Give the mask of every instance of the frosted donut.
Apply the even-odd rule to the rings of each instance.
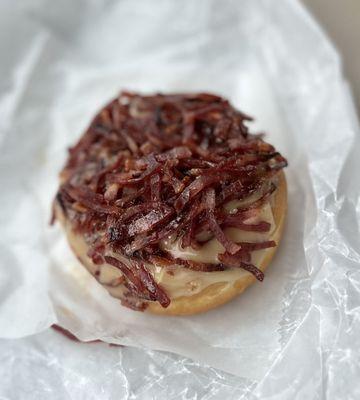
[[[287,195],[286,180],[282,170],[287,164],[286,160],[258,135],[249,134],[246,124],[251,118],[235,109],[226,100],[211,94],[184,94],[143,96],[138,94],[123,92],[99,112],[77,144],[69,150],[68,160],[60,175],[60,186],[53,204],[54,216],[62,225],[72,250],[86,268],[111,295],[121,300],[122,304],[133,309],[165,315],[185,315],[203,312],[222,305],[241,293],[256,280],[263,281],[263,272],[272,259],[281,238],[287,207]]]

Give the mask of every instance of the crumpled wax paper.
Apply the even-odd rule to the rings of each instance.
[[[166,399],[195,398],[282,398],[286,399],[359,398],[360,298],[360,200],[359,129],[348,88],[343,79],[339,57],[318,26],[295,0],[271,1],[121,1],[62,1],[29,0],[25,3],[5,1],[0,4],[0,73],[0,247],[0,359],[0,393],[3,398],[87,398],[162,398]],[[183,318],[166,318],[133,312],[122,307],[80,267],[68,248],[59,227],[49,228],[50,204],[57,187],[57,175],[66,157],[66,148],[77,140],[95,112],[122,88],[141,91],[211,91],[223,95],[242,110],[257,117],[251,129],[268,133],[267,137],[288,159],[289,211],[283,240],[263,283],[257,283],[232,303],[203,315]],[[99,339],[129,347],[74,343],[52,331],[42,332],[56,322],[83,340]]]

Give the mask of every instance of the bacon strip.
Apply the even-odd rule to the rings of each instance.
[[[108,264],[112,265],[120,270],[128,281],[130,289],[137,294],[142,294],[146,298],[153,300],[159,301],[162,306],[166,308],[170,303],[170,299],[165,292],[156,282],[150,273],[146,268],[143,263],[136,262],[133,260],[131,264],[132,268],[126,265],[116,258],[109,256],[105,256],[105,260]]]
[[[207,212],[207,216],[210,230],[211,230],[217,239],[224,247],[229,253],[233,255],[234,254],[241,250],[241,246],[238,245],[226,237],[225,233],[223,231],[217,222],[213,213],[211,212]]]
[[[262,281],[263,281],[264,277],[264,273],[260,270],[250,262],[250,254],[246,252],[244,252],[237,256],[227,254],[227,253],[219,255],[219,260],[226,266],[245,269],[247,271],[253,274],[257,280]]]

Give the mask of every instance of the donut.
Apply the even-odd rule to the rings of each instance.
[[[287,161],[274,147],[263,140],[263,134],[251,134],[248,127],[253,118],[236,109],[224,98],[209,93],[144,95],[128,92],[122,92],[97,114],[77,144],[69,149],[68,158],[60,174],[60,184],[53,203],[53,223],[56,219],[61,225],[71,248],[80,262],[108,292],[125,306],[134,310],[164,315],[189,315],[204,312],[226,303],[243,292],[251,283],[264,280],[264,271],[275,253],[281,239],[287,208],[287,186],[283,168],[287,166]]]

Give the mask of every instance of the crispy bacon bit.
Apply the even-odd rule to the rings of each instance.
[[[103,195],[98,194],[91,191],[91,189],[85,186],[80,186],[74,187],[69,185],[62,187],[62,191],[66,193],[70,197],[76,201],[80,203],[92,211],[100,213],[109,214],[113,213],[115,214],[119,212],[119,209],[115,206],[106,204],[106,202]]]
[[[213,175],[209,175],[197,177],[194,181],[183,190],[181,194],[177,199],[174,204],[175,208],[178,213],[192,200],[200,193],[209,186],[210,186],[222,179],[218,173]]]
[[[169,236],[174,232],[177,231],[180,225],[177,219],[170,222],[166,227],[160,230],[155,231],[150,235],[140,235],[132,242],[125,246],[124,250],[126,255],[132,255],[136,252],[149,246],[159,242]]]
[[[262,281],[263,281],[264,277],[264,273],[259,269],[255,266],[253,264],[249,263],[242,262],[240,265],[241,268],[253,274],[257,280]]]
[[[253,251],[269,248],[277,246],[276,245],[275,241],[266,241],[264,242],[254,243],[244,242],[240,242],[241,248],[248,251],[248,252]]]
[[[209,212],[207,212],[207,216],[210,230],[212,231],[217,239],[224,247],[229,253],[233,255],[234,254],[241,250],[241,247],[227,238],[225,234],[217,222],[213,213]]]
[[[246,252],[242,252],[236,255],[231,255],[227,253],[221,254],[219,256],[219,260],[226,266],[236,268],[241,268],[251,273],[255,276],[258,281],[263,281],[264,275],[262,271],[252,264],[251,265],[251,260],[250,253]]]
[[[176,258],[173,261],[175,265],[181,265],[187,268],[195,271],[208,272],[218,271],[222,271],[226,269],[226,266],[222,264],[211,264],[198,262],[191,260],[187,260]]]
[[[276,188],[273,177],[288,164],[286,160],[258,135],[249,134],[245,121],[252,121],[250,117],[236,110],[225,99],[207,93],[142,96],[135,93],[123,92],[120,96],[109,103],[94,119],[78,144],[69,150],[69,158],[61,176],[63,180],[55,200],[75,231],[83,235],[90,249],[88,254],[97,265],[107,262],[122,271],[128,294],[121,300],[130,307],[143,308],[147,301],[157,301],[165,308],[171,301],[146,267],[146,261],[168,268],[174,264],[198,271],[210,272],[232,267],[247,269],[262,281],[263,275],[251,262],[251,253],[256,250],[275,246],[275,242],[251,243],[234,243],[224,233],[224,228],[233,227],[244,231],[269,232],[270,224],[264,221],[249,221],[253,217],[258,217],[261,209]],[[199,248],[209,237],[215,237],[227,251],[219,256],[220,264],[207,264],[184,260],[172,259],[171,255],[160,250],[160,241],[180,239],[183,247]],[[225,213],[223,206],[227,201],[246,200],[246,205],[237,209],[233,215]],[[108,255],[108,250],[119,255],[119,259]],[[120,261],[124,256],[130,261],[126,265]]]
[[[156,202],[161,200],[161,180],[159,175],[153,175],[150,180],[151,196],[152,201]]]
[[[167,295],[155,281],[152,275],[146,268],[143,263],[138,262],[133,260],[131,262],[131,266],[126,265],[116,258],[109,256],[105,256],[105,261],[119,269],[123,274],[129,285],[129,289],[137,295],[143,296],[144,299],[149,299],[153,301],[158,301],[163,307],[167,307],[170,303],[170,300]]]
[[[147,214],[131,223],[128,229],[128,235],[132,237],[133,236],[151,231],[153,228],[168,218],[173,212],[170,207],[165,206],[161,208],[152,210]]]

